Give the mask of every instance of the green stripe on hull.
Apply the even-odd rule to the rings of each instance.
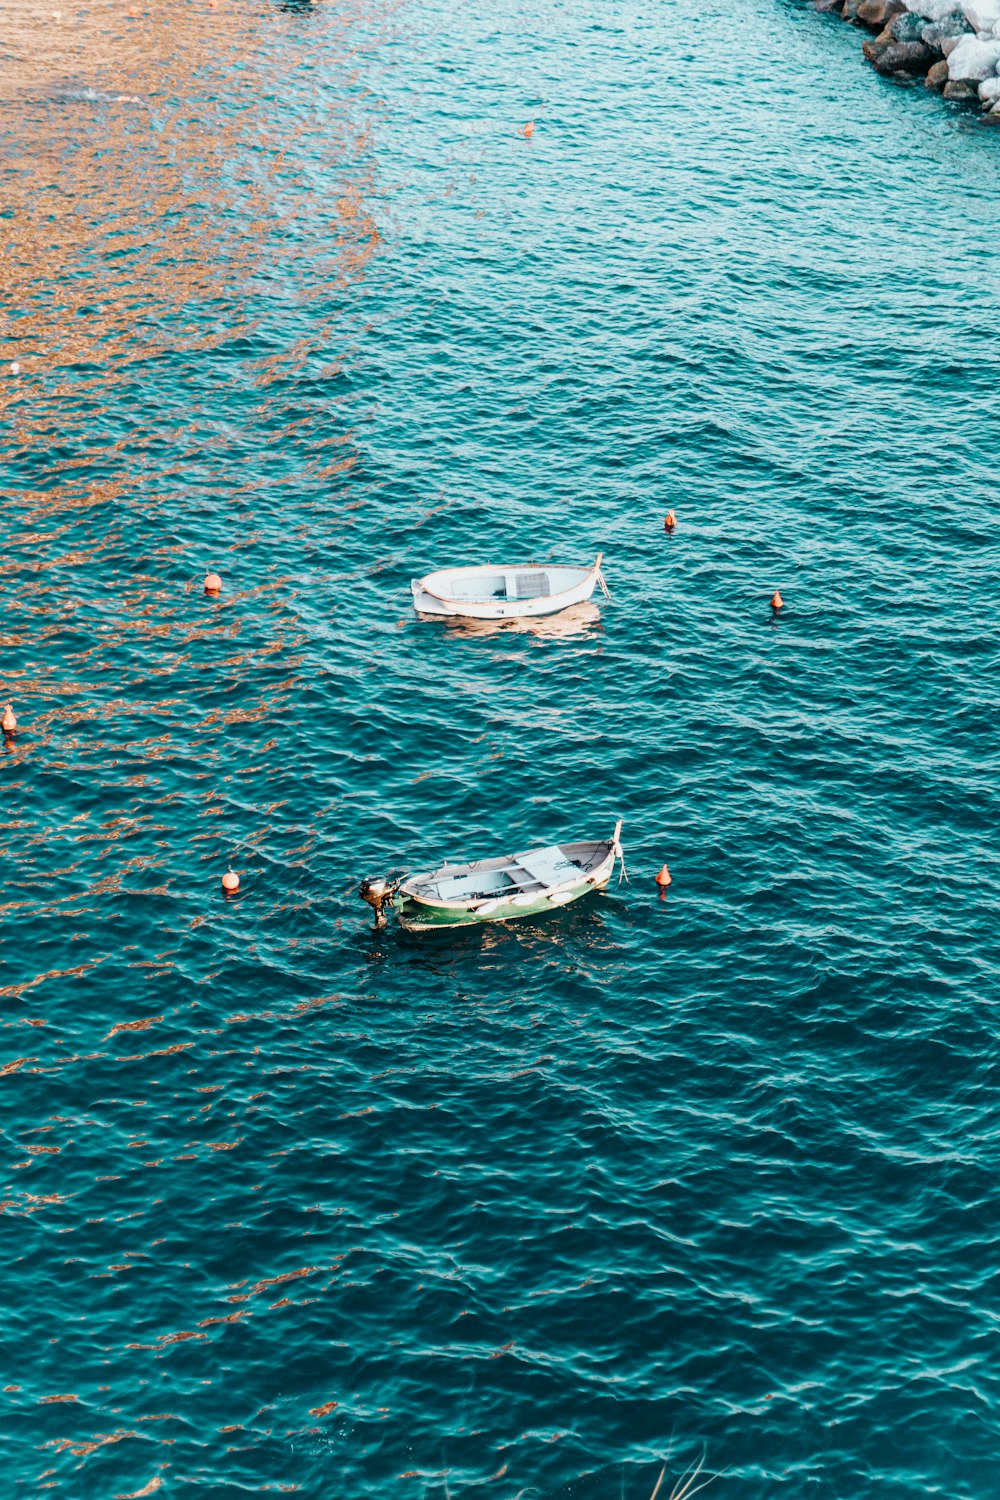
[[[561,894],[565,898],[555,903],[545,895],[528,905],[505,904],[485,914],[473,909],[439,906],[417,902],[408,897],[397,897],[394,903],[402,925],[411,931],[502,922],[556,911],[596,889],[603,889],[605,882],[596,887],[589,879]]]

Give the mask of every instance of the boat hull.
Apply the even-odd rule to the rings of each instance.
[[[568,884],[550,890],[504,898],[481,900],[464,905],[438,903],[420,899],[402,890],[395,898],[393,904],[401,924],[408,931],[421,931],[502,922],[549,914],[589,894],[606,888],[614,868],[615,854],[613,850],[597,869]]]
[[[491,621],[535,618],[555,614],[573,606],[590,600],[601,578],[600,557],[591,569],[562,568],[550,570],[555,574],[577,576],[569,585],[538,597],[512,598],[508,592],[494,597],[463,598],[446,591],[446,582],[440,583],[441,593],[431,584],[458,579],[463,572],[479,573],[483,570],[449,570],[411,581],[411,591],[416,612],[425,615]],[[492,570],[498,583],[507,582],[526,572],[540,573],[547,570],[525,565],[521,568],[499,568]]]
[[[421,588],[418,579],[411,584],[414,606],[418,613],[437,616],[492,621],[541,617],[558,613],[577,604],[591,600],[597,581],[595,575],[577,587],[560,595],[537,599],[489,602],[467,601],[449,602],[431,595]]]
[[[485,903],[494,909],[487,913],[473,908],[457,908],[453,906],[439,906],[414,900],[410,898],[397,899],[395,905],[401,925],[412,932],[502,922],[549,913],[571,903],[596,890],[603,890],[608,882],[606,878],[600,885],[587,878],[568,891],[558,893],[558,901],[547,895],[516,907],[511,902]]]

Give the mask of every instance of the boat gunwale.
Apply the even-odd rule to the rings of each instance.
[[[495,901],[501,904],[513,903],[515,896],[530,893],[522,891],[513,891],[509,894],[473,896],[471,900],[451,901],[439,898],[431,899],[417,895],[409,886],[409,881],[405,881],[399,888],[399,895],[418,905],[448,911],[474,912],[478,906]],[[603,846],[606,852],[588,870],[578,865],[574,876],[547,886],[540,884],[537,893],[538,900],[548,899],[550,895],[557,894],[581,884],[594,884],[594,877],[599,874],[610,857],[615,858],[614,840],[578,841],[595,845],[595,853]],[[497,866],[498,873],[517,862],[517,855],[504,857],[504,863]],[[459,866],[452,874],[456,876],[469,867]],[[431,878],[440,872],[427,872],[426,878]],[[535,850],[523,850],[526,855]]]

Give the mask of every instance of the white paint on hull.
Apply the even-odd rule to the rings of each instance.
[[[422,614],[492,621],[531,618],[554,614],[590,599],[599,582],[605,588],[599,556],[591,568],[526,564],[514,566],[483,566],[442,570],[411,581],[414,608]]]

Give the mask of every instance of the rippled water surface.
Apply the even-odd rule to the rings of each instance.
[[[2,699],[21,720],[2,752],[3,1446],[10,1493],[99,1500],[134,1494],[648,1499],[664,1457],[674,1477],[704,1445],[722,1497],[993,1495],[997,1430],[997,489],[999,137],[920,90],[893,88],[863,66],[857,32],[790,0],[319,3],[93,4],[60,12],[10,5],[2,39]],[[632,882],[536,923],[430,935],[372,934],[359,878],[558,839],[606,837],[620,815]],[[410,576],[465,558],[590,560],[600,548],[614,599],[538,631],[464,632],[411,614]],[[219,890],[230,861],[243,877],[236,900]],[[667,860],[675,883],[661,900],[652,877]]]

